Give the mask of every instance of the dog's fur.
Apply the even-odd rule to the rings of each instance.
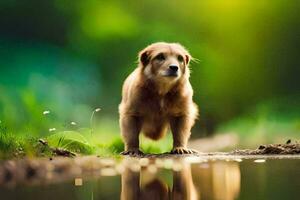
[[[142,132],[148,137],[154,140],[157,140],[164,136],[169,126],[170,126],[173,136],[173,148],[171,152],[180,154],[187,153],[194,153],[186,148],[191,129],[198,114],[198,109],[192,99],[193,94],[193,90],[189,81],[190,71],[188,65],[192,58],[186,49],[178,43],[170,43],[158,42],[150,45],[139,53],[139,62],[138,66],[126,79],[123,86],[122,97],[122,101],[119,107],[121,132],[125,145],[125,151],[122,153],[132,155],[143,153],[139,150],[139,133]],[[177,71],[173,69],[177,67]]]
[[[137,173],[128,168],[125,168],[121,175],[121,200],[131,200],[135,199],[150,200],[158,199],[187,200],[194,200],[199,199],[199,195],[197,191],[193,181],[191,167],[189,164],[185,163],[180,171],[173,171],[172,175],[173,177],[172,187],[167,184],[158,173],[154,174],[148,171],[147,168],[141,168]]]

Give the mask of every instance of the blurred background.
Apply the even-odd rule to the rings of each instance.
[[[269,0],[255,1],[245,0],[161,1],[113,0],[109,1],[91,0],[78,1],[62,0],[45,1],[33,0],[22,1],[12,0],[1,0],[0,5],[0,121],[2,129],[7,129],[12,133],[18,135],[49,136],[60,131],[70,130],[76,131],[95,126],[94,134],[104,136],[119,135],[118,118],[118,105],[121,99],[121,87],[125,78],[136,66],[137,52],[150,43],[159,41],[178,42],[184,45],[199,62],[191,63],[191,80],[194,90],[194,99],[200,108],[200,118],[193,129],[192,138],[204,137],[223,133],[236,135],[247,145],[263,142],[283,142],[289,138],[299,138],[300,128],[300,20],[299,16],[300,4],[298,0]],[[101,108],[100,112],[94,113],[93,125],[91,125],[91,114],[97,108]],[[47,116],[43,115],[43,111],[51,111]]]

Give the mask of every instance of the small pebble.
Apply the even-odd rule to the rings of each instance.
[[[100,162],[103,166],[114,166],[115,164],[115,160],[107,158],[105,159],[101,159]]]
[[[156,159],[155,161],[155,165],[158,167],[162,168],[164,165],[164,163],[162,159]]]
[[[83,185],[83,181],[82,178],[75,178],[75,183],[74,181],[75,186],[82,186]]]
[[[204,160],[198,157],[187,157],[184,159],[186,162],[193,163],[199,163],[203,161]]]
[[[117,175],[117,173],[115,169],[111,168],[103,168],[102,170],[101,168],[100,174],[103,176],[113,176]]]
[[[120,174],[122,174],[125,170],[125,166],[121,164],[117,164],[119,165],[116,165],[115,170]]]
[[[257,159],[253,161],[256,163],[263,163],[267,161],[264,159]]]
[[[133,163],[135,164],[131,164],[129,167],[131,171],[135,172],[139,172],[141,167],[140,166],[140,165]]]
[[[152,164],[148,166],[147,169],[150,173],[155,174],[157,172],[157,168],[156,165]]]
[[[173,165],[173,163],[174,163],[172,159],[165,159],[164,162],[164,168],[167,169],[171,169]]]
[[[183,167],[182,165],[184,164],[177,162],[176,161],[173,165],[172,169],[175,171],[181,171]]]
[[[148,165],[149,163],[149,159],[147,158],[141,158],[139,161],[140,166],[144,167]]]

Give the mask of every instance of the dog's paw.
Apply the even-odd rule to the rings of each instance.
[[[190,149],[189,149],[182,147],[176,147],[172,149],[170,153],[173,154],[194,154],[198,153],[198,151]]]
[[[125,155],[134,156],[132,157],[140,156],[144,155],[144,153],[138,149],[134,150],[130,150],[124,151],[119,154],[124,155]]]

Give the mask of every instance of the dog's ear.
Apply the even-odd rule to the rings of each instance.
[[[190,61],[192,58],[190,54],[188,53],[186,54],[185,55],[185,62],[186,66],[188,66],[190,62]]]
[[[148,50],[142,50],[139,54],[139,61],[143,66],[144,67],[149,64],[150,58],[150,54]]]

